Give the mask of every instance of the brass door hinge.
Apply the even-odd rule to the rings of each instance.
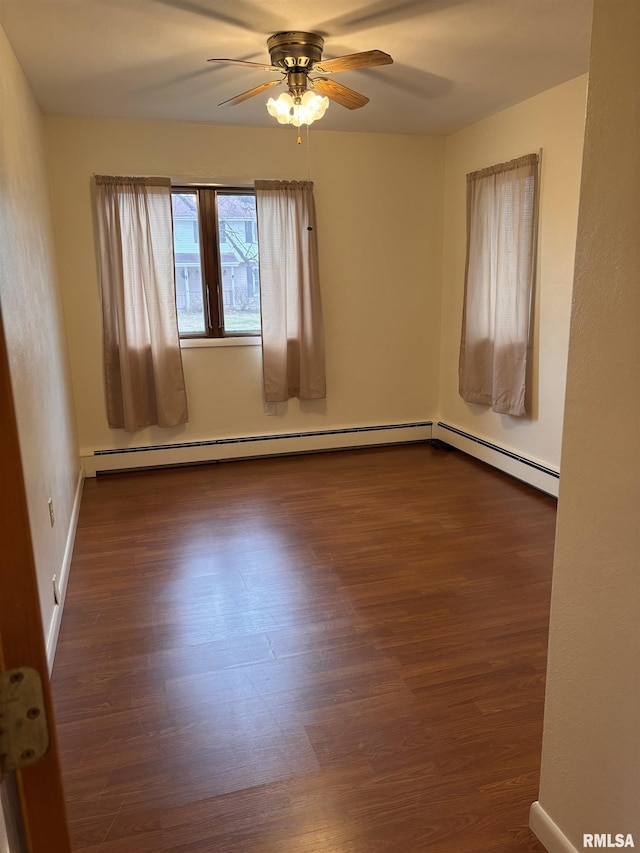
[[[41,679],[38,671],[30,667],[22,667],[0,673],[0,779],[5,772],[22,768],[38,761],[47,751],[49,744],[49,736],[45,710]]]

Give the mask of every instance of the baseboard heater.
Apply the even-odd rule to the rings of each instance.
[[[410,423],[376,425],[336,429],[224,438],[163,445],[141,446],[94,450],[91,454],[82,455],[85,476],[91,477],[101,472],[202,463],[262,456],[281,455],[382,445],[428,441],[432,438],[432,420]]]
[[[559,484],[559,472],[536,461],[514,452],[443,422],[439,421],[433,428],[433,437],[441,440],[549,494],[557,497]]]

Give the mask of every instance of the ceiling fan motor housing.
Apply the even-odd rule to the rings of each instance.
[[[321,60],[324,40],[321,36],[311,33],[293,31],[291,32],[280,32],[275,34],[268,39],[267,44],[272,64],[281,68],[285,71],[308,69],[309,71],[311,66]]]
[[[393,63],[392,57],[379,50],[371,50],[338,57],[322,61],[324,38],[318,34],[300,31],[283,31],[274,34],[266,41],[271,60],[270,65],[240,60],[213,57],[209,62],[225,62],[266,71],[281,71],[286,81],[289,90],[278,99],[290,97],[294,105],[309,107],[312,100],[317,113],[322,103],[322,112],[312,118],[308,123],[322,116],[330,99],[349,109],[357,109],[368,103],[368,98],[324,76],[310,77],[311,73],[331,74],[335,72],[373,67]],[[279,84],[283,80],[267,81],[223,102],[220,106],[238,104]],[[269,103],[276,102],[270,99]]]

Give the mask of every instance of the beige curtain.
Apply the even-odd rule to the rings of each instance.
[[[532,154],[467,175],[467,251],[464,306],[459,368],[459,394],[468,402],[490,405],[494,412],[518,416],[525,415],[525,389],[535,247],[535,227],[538,171],[538,154]]]
[[[257,181],[255,185],[259,251],[262,327],[263,373],[265,400],[274,402],[283,401],[291,397],[303,399],[317,399],[326,397],[323,325],[319,282],[315,208],[312,182]]]
[[[167,427],[186,422],[188,418],[175,303],[171,195],[170,179],[95,176],[97,218],[100,244],[100,272],[102,296],[104,364],[108,423],[110,427],[131,431],[153,424]]]

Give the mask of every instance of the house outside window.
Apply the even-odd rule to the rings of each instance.
[[[252,191],[245,189],[198,187],[172,189],[176,298],[180,337],[224,337],[260,334],[260,298],[255,197]]]

